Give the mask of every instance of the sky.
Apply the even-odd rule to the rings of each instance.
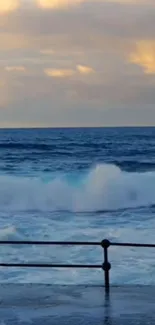
[[[0,127],[34,127],[123,126],[147,126],[155,124],[155,0],[0,0]]]

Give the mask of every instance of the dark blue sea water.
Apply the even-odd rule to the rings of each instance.
[[[10,239],[63,240],[101,240],[105,238],[117,241],[128,241],[150,243],[155,241],[154,231],[155,227],[155,128],[81,128],[73,129],[30,129],[0,130],[0,239]],[[112,264],[111,281],[116,284],[122,283],[155,283],[155,250],[120,248],[111,247],[110,252],[110,260]],[[101,263],[103,257],[101,248],[58,248],[5,246],[0,248],[0,262],[62,262],[75,263],[88,262]],[[70,283],[92,283],[96,284],[103,283],[103,271],[73,270],[8,269],[0,268],[0,281],[5,282]]]

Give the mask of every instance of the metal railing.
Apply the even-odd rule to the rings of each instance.
[[[81,268],[96,269],[101,269],[105,272],[104,273],[105,290],[108,292],[110,287],[110,280],[109,275],[111,267],[111,265],[108,260],[108,248],[111,246],[132,247],[151,248],[155,248],[155,244],[148,244],[132,243],[128,243],[112,242],[106,239],[105,239],[100,242],[90,242],[82,241],[78,242],[74,241],[9,241],[0,241],[0,245],[39,245],[44,246],[42,245],[55,246],[53,245],[59,246],[57,245],[66,246],[99,246],[103,248],[104,256],[104,260],[102,264],[72,264],[42,263],[0,263],[0,267],[22,267],[31,268],[35,267],[44,268],[76,268],[83,269]]]

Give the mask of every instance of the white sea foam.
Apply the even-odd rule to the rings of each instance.
[[[30,210],[51,211],[63,211],[80,212],[106,210],[114,210],[119,209],[155,205],[155,172],[135,173],[124,172],[115,165],[101,164],[93,168],[86,174],[76,183],[70,182],[65,175],[57,176],[53,176],[51,180],[45,181],[40,178],[33,178],[6,176],[0,176],[0,210],[15,210],[17,211],[22,210],[26,211]]]

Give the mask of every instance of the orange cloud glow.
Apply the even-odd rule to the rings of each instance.
[[[95,0],[91,1],[92,0],[36,0],[39,7],[40,7],[44,9],[57,9],[66,8],[72,6],[73,6],[87,2],[94,2],[95,4]],[[103,3],[111,3],[126,4],[130,4],[137,5],[142,4],[146,5],[149,3],[153,3],[153,1],[151,0],[98,0],[98,2]]]
[[[0,15],[2,12],[2,14],[7,12],[12,11],[18,8],[20,4],[20,0],[1,0],[0,3]]]
[[[70,69],[45,69],[45,71],[44,71],[47,76],[51,77],[62,78],[67,77],[71,77],[74,73],[74,71]]]
[[[70,6],[74,6],[84,2],[87,0],[37,0],[37,2],[39,6],[40,7],[44,9],[57,9],[66,8]]]
[[[149,41],[138,41],[137,44],[135,52],[130,55],[129,60],[130,62],[138,65],[141,66],[146,74],[155,74],[155,42]]]
[[[77,69],[81,74],[85,74],[86,75],[94,72],[94,71],[91,67],[82,65],[78,65],[77,68]]]

